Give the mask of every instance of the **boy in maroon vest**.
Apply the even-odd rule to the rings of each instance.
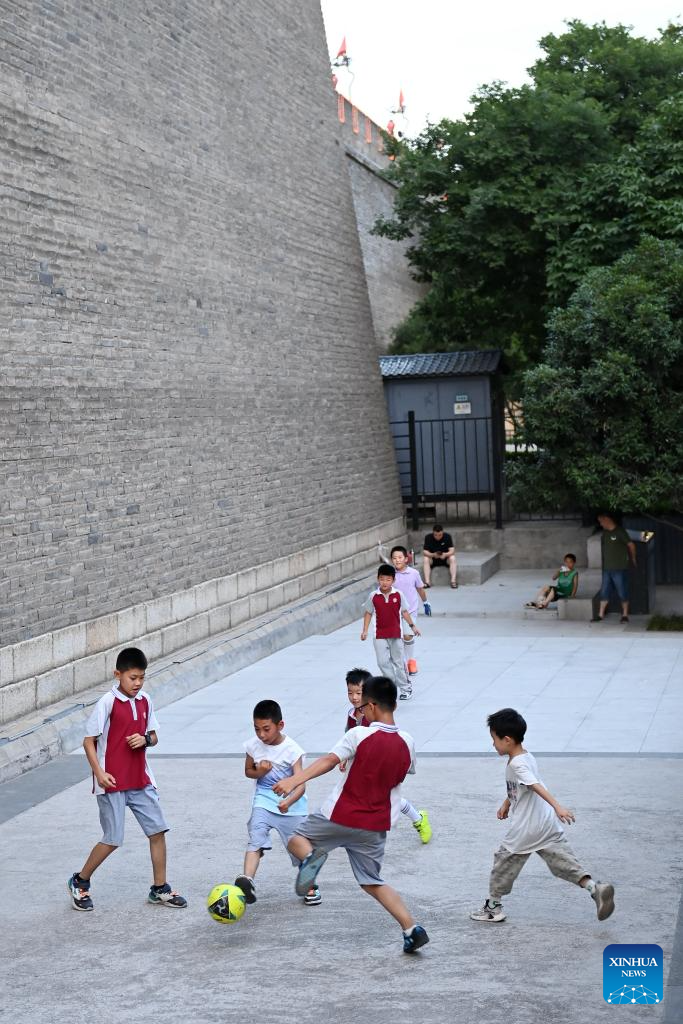
[[[165,833],[168,829],[159,802],[154,779],[146,757],[146,747],[156,746],[158,725],[151,699],[142,689],[148,661],[143,652],[136,648],[127,648],[118,654],[115,673],[117,684],[97,702],[88,721],[83,745],[92,771],[103,834],[102,840],[95,845],[81,870],[73,874],[67,884],[75,910],[90,911],[94,909],[89,890],[91,875],[123,841],[126,805],[130,808],[149,840],[154,882],[147,897],[150,903],[177,908],[187,907],[186,899],[172,890],[166,879],[166,854]]]
[[[408,700],[412,695],[412,686],[406,672],[402,634],[401,617],[405,620],[415,636],[421,636],[420,632],[414,622],[405,598],[394,586],[396,571],[393,565],[383,564],[378,569],[378,589],[370,594],[363,607],[364,616],[361,640],[365,641],[372,618],[375,617],[374,646],[378,665],[381,675],[392,679],[398,688],[400,700]]]

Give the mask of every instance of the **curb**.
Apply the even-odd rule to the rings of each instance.
[[[156,661],[153,669],[146,674],[145,689],[153,698],[156,707],[161,708],[240,670],[283,648],[315,634],[332,632],[360,617],[360,607],[374,580],[372,569],[367,575],[341,581],[267,615],[245,622],[235,629],[174,652],[172,656]],[[0,784],[10,780],[80,746],[91,707],[105,691],[100,686],[79,693],[80,701],[75,705],[72,699],[42,710],[50,712],[47,718],[36,720],[36,716],[12,723],[16,732],[0,745]]]

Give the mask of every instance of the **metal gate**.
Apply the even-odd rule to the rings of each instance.
[[[437,503],[445,505],[444,517],[448,522],[494,520],[498,528],[502,528],[502,439],[496,415],[461,419],[416,419],[413,411],[409,411],[407,420],[391,421],[390,425],[394,441],[403,500],[408,507],[413,529],[419,528],[420,512]]]

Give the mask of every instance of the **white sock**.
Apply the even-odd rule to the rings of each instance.
[[[413,823],[421,821],[422,816],[414,807],[410,802],[404,799],[401,804],[401,813],[409,817],[409,818]]]
[[[496,897],[490,896],[487,898],[487,902],[490,907],[497,906],[502,906],[501,900]]]
[[[586,882],[584,887],[592,897],[596,890],[596,882],[590,877]]]
[[[414,930],[416,926],[414,925],[407,929],[403,930],[403,932],[404,936],[409,937],[412,933]]]

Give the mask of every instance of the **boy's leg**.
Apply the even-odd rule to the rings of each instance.
[[[265,851],[271,849],[270,832],[272,825],[271,814],[267,809],[253,806],[251,815],[247,825],[249,838],[244,860],[243,873],[235,878],[234,884],[242,890],[249,904],[256,902],[255,885],[254,880],[260,861]]]
[[[379,673],[391,679],[396,682],[394,674],[390,649],[388,640],[375,638],[373,641]]]
[[[117,848],[117,846],[107,844],[103,842],[98,842],[93,848],[84,865],[78,874],[81,880],[89,882],[93,873]]]
[[[97,797],[99,816],[103,833],[102,840],[95,845],[80,871],[73,874],[67,882],[67,887],[71,895],[74,909],[88,911],[94,908],[89,892],[92,873],[122,844],[124,836],[125,796],[122,792],[100,794]]]
[[[583,868],[577,860],[569,844],[565,838],[549,846],[537,851],[540,856],[554,875],[587,890],[595,902],[597,907],[598,920],[604,920],[610,916],[614,909],[614,887],[609,883],[604,883],[594,880]]]
[[[389,654],[391,668],[392,670],[389,676],[396,684],[400,696],[409,695],[412,691],[412,685],[407,674],[404,659],[404,650],[403,641],[401,637],[384,641],[387,645]]]
[[[407,816],[412,823],[413,827],[417,832],[423,844],[427,844],[430,840],[433,834],[427,811],[425,810],[418,811],[408,800],[402,799],[400,809],[401,813]]]
[[[502,906],[501,897],[510,893],[515,881],[531,854],[513,854],[502,846],[494,853],[494,860],[489,883],[489,895],[481,910],[475,911],[470,914],[471,919],[491,923],[504,921],[506,917]]]
[[[156,886],[163,886],[166,882],[166,852],[165,833],[161,832],[148,837],[150,846],[150,852],[153,870],[153,884]]]
[[[362,884],[361,888],[379,902],[400,925],[405,932],[413,927],[416,923],[403,901],[399,893],[387,884]]]

